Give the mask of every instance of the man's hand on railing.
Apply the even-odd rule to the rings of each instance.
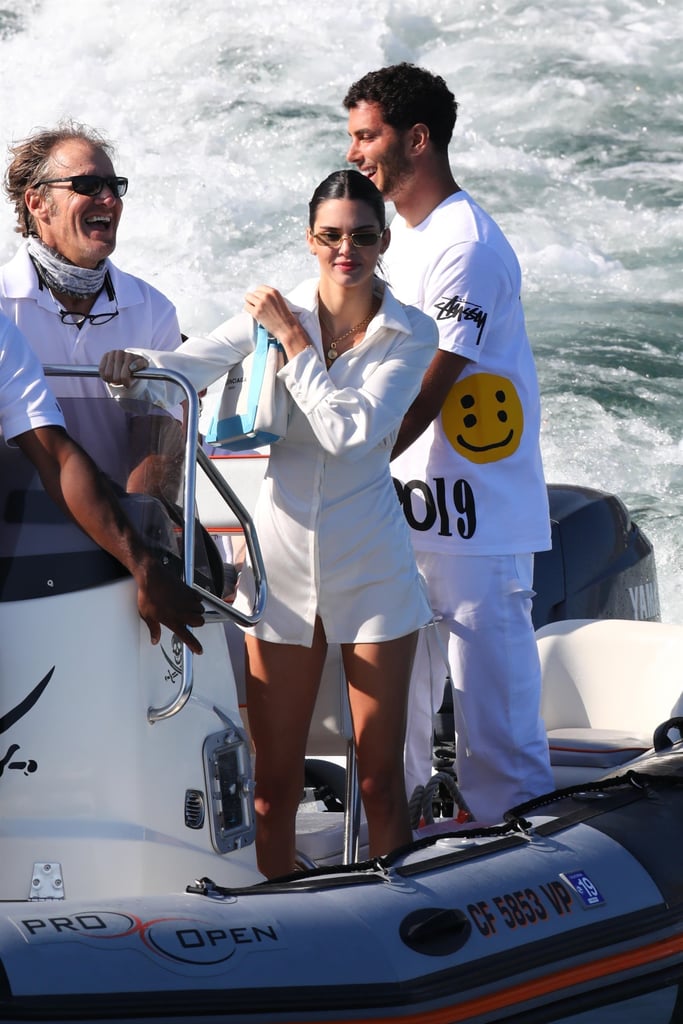
[[[144,557],[135,569],[133,575],[138,587],[138,609],[141,617],[147,625],[152,643],[158,644],[161,633],[160,624],[166,625],[170,629],[196,654],[202,654],[202,646],[188,628],[204,625],[203,607],[199,595],[179,580],[151,554]]]

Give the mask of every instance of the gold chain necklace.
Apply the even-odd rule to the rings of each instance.
[[[368,326],[374,315],[372,309],[370,314],[357,324],[345,332],[331,340],[329,344],[329,348],[326,354],[328,361],[333,362],[340,354],[336,348],[337,344],[352,335]],[[323,325],[328,333],[332,333],[324,322]]]

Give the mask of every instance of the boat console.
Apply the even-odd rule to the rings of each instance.
[[[198,397],[179,375],[169,375],[184,392],[186,426],[155,407],[105,398],[60,398],[68,428],[96,460],[104,453],[98,441],[118,435],[126,441],[118,461],[107,452],[107,472],[127,514],[163,561],[200,592],[207,617],[202,632],[203,656],[195,657],[165,628],[159,646],[151,646],[147,628],[138,616],[133,579],[54,505],[21,450],[0,443],[0,680],[0,898],[4,900],[67,896],[90,899],[120,891],[132,895],[181,889],[201,875],[248,884],[261,878],[255,865],[251,760],[223,623],[251,624],[261,616],[266,596],[265,572],[249,515],[197,445]],[[206,479],[213,477],[241,526],[256,582],[253,607],[239,611],[223,599],[223,563],[217,547],[195,517],[195,476],[200,462]],[[90,436],[82,429],[93,401],[103,405],[112,425]],[[48,375],[97,375],[95,367],[53,367]]]

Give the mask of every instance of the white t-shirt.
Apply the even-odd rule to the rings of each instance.
[[[535,365],[525,325],[521,299],[521,272],[514,252],[496,223],[462,190],[445,200],[418,226],[410,229],[399,215],[391,222],[391,243],[384,257],[389,283],[401,301],[413,304],[434,317],[439,330],[439,349],[463,355],[470,361],[452,388],[437,419],[405,453],[392,462],[392,474],[402,484],[401,499],[416,550],[478,555],[511,554],[544,550],[551,546],[547,493],[540,454],[540,399]]]
[[[38,360],[19,330],[4,316],[0,315],[0,425],[4,438],[8,440],[34,428],[54,425],[64,427],[64,421],[56,399],[49,389]]]
[[[114,318],[103,324],[84,323],[81,328],[63,324],[58,316],[60,308],[49,291],[40,281],[24,243],[10,261],[0,268],[0,310],[21,329],[42,364],[98,365],[105,352],[137,345],[156,350],[173,350],[181,343],[181,337],[175,307],[163,294],[140,279],[121,271],[108,260],[107,267],[115,296],[111,299],[105,289],[99,294],[90,314],[119,311]],[[102,469],[123,485],[126,479],[121,470],[121,454],[127,447],[126,424],[123,417],[114,418],[107,402],[97,401],[69,403],[70,398],[106,398],[107,390],[100,378],[70,378],[50,376],[50,388],[62,402],[69,432],[88,452]]]

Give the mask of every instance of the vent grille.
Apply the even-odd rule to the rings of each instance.
[[[203,792],[196,790],[187,790],[185,796],[185,801],[184,818],[186,827],[197,830],[203,827],[205,820],[205,804]]]

